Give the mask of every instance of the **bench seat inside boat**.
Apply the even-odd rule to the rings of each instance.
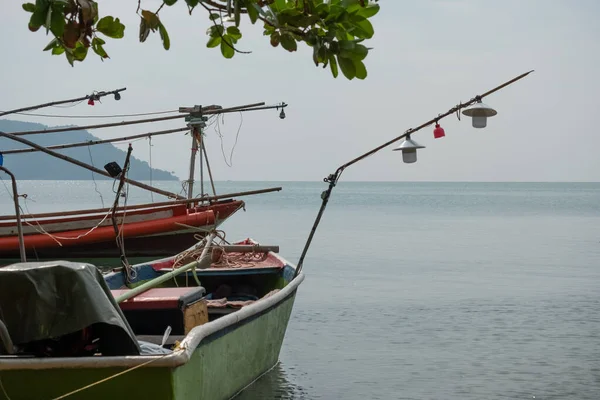
[[[162,335],[170,325],[173,335],[185,335],[195,326],[208,322],[208,314],[205,300],[201,301],[206,292],[205,287],[178,287],[174,288],[153,288],[121,303],[119,305],[132,329],[136,335]],[[115,298],[127,292],[128,290],[116,289],[111,291]]]
[[[203,287],[177,287],[173,288],[154,288],[144,292],[130,299],[121,302],[120,306],[123,311],[128,310],[146,310],[182,308],[199,300],[205,295],[206,291]],[[129,289],[110,290],[115,298],[129,291]]]

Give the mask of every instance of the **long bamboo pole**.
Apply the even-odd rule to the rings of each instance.
[[[25,107],[8,111],[0,112],[0,117],[5,115],[27,111],[34,110],[51,106],[69,103],[86,100],[91,98],[96,99],[112,94],[116,94],[122,91],[126,91],[126,88],[118,89],[106,92],[102,91],[94,94],[72,99],[57,101],[50,102],[32,106]]]
[[[208,255],[208,251],[216,234],[213,231],[207,238],[207,239],[200,257],[198,261],[194,261],[187,264],[168,273],[166,273],[139,286],[124,293],[116,298],[116,302],[120,303],[138,295],[161,284],[173,278],[182,273],[197,267],[206,268],[210,266],[212,259],[212,255]]]
[[[13,135],[18,136],[37,134],[65,132],[84,130],[115,127],[129,125],[165,121],[186,117],[189,114],[182,114],[173,116],[159,117],[110,123],[71,127],[47,129],[42,130],[26,131],[12,132]],[[248,105],[242,106],[237,106],[221,109],[210,109],[202,113],[205,115],[221,114],[225,113],[241,111],[247,111],[280,107],[282,106],[271,106],[256,108],[252,108],[259,104],[265,104],[263,103],[256,103]]]
[[[192,203],[197,202],[210,202],[222,199],[252,195],[267,193],[282,190],[282,187],[270,188],[250,191],[230,193],[220,195],[201,198],[187,199],[164,202],[160,202],[143,204],[122,206],[117,208],[117,211],[128,210],[127,211],[148,208],[158,208],[158,207]],[[95,209],[79,210],[62,212],[42,213],[33,215],[31,214],[22,215],[22,219],[29,219],[72,216],[77,216],[89,214],[106,213],[111,209],[107,208],[99,208]],[[16,217],[8,215],[9,216],[0,216],[0,221],[12,220]]]
[[[82,147],[101,144],[123,141],[155,136],[187,131],[190,129],[186,127],[187,128],[180,128],[160,131],[152,132],[129,136],[109,139],[73,143],[60,145],[46,146],[47,149],[64,149],[76,147]],[[17,149],[2,151],[2,155],[35,152],[41,151],[35,148],[27,148],[25,149]]]
[[[324,179],[324,182],[329,183],[328,187],[321,195],[322,202],[296,267],[294,278],[299,274],[302,269],[305,258],[313,239],[332,192],[343,172],[346,168],[370,156],[413,133],[418,131],[437,122],[443,118],[458,112],[462,109],[467,107],[509,85],[520,80],[530,74],[534,70],[531,70],[503,83],[496,87],[474,97],[465,103],[460,103],[444,113],[423,123],[415,128],[410,128],[400,135],[347,162],[339,167],[335,172]]]
[[[110,178],[114,178],[104,171],[75,159],[48,149],[26,139],[21,138],[13,134],[0,131],[0,137],[4,137],[24,144],[37,149],[45,153],[68,162],[74,164],[91,171]],[[125,181],[130,184],[171,198],[179,199],[183,199],[183,197],[173,193],[147,185],[137,181],[126,178]]]

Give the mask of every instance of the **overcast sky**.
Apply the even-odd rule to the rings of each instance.
[[[92,108],[84,103],[73,108],[48,108],[38,112],[77,115],[101,115],[171,110],[183,106],[219,104],[224,107],[255,102],[288,102],[287,119],[279,120],[276,110],[245,113],[231,169],[223,161],[220,138],[212,128],[207,133],[209,156],[217,180],[320,180],[346,161],[484,91],[530,69],[535,73],[484,100],[499,111],[484,130],[473,129],[468,118],[448,117],[441,122],[448,136],[434,141],[431,126],[412,137],[425,146],[416,164],[404,164],[400,155],[389,148],[347,170],[345,180],[510,181],[598,181],[600,173],[598,104],[600,60],[600,2],[596,0],[559,1],[547,0],[424,0],[408,2],[381,0],[381,11],[373,20],[376,34],[368,45],[374,48],[366,60],[369,76],[365,81],[347,81],[313,65],[309,48],[304,46],[295,54],[271,47],[260,26],[244,25],[239,48],[253,53],[224,60],[217,49],[206,49],[208,18],[200,7],[189,17],[183,3],[160,11],[172,41],[171,51],[163,50],[157,33],[142,44],[137,40],[138,20],[135,0],[99,0],[101,14],[118,15],[127,27],[125,40],[107,40],[106,49],[112,59],[103,62],[91,52],[86,61],[70,68],[64,57],[41,52],[50,39],[42,30],[32,34],[27,28],[28,14],[21,9],[21,1],[2,0],[0,52],[4,63],[0,77],[0,110],[84,95],[93,91],[128,87],[120,103],[108,98]],[[152,166],[173,171],[184,180],[188,169],[189,137],[180,135],[153,138]],[[182,126],[182,122],[151,124],[92,131],[98,137],[107,138]],[[228,114],[222,127],[225,153],[229,155],[240,121],[240,114]],[[106,120],[63,120],[21,116],[17,118],[52,125],[64,124],[99,123]],[[148,161],[148,140],[134,142],[134,155]],[[159,1],[142,0],[142,5],[154,11]]]

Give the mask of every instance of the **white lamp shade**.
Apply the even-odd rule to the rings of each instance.
[[[412,163],[416,162],[417,158],[417,149],[425,148],[426,147],[419,144],[410,138],[408,135],[405,139],[397,148],[393,149],[395,151],[402,151],[403,155],[403,161],[406,163]]]
[[[403,153],[403,159],[404,163],[415,163],[417,160],[417,154],[416,150],[404,150]]]
[[[463,114],[467,116],[472,117],[472,126],[476,128],[482,128],[486,127],[487,123],[487,118],[497,115],[497,111],[485,104],[481,102],[476,102],[473,106],[462,111]]]
[[[485,128],[487,125],[487,117],[485,116],[476,116],[472,118],[472,126],[476,128]]]

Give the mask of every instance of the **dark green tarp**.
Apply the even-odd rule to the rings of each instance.
[[[61,261],[31,262],[13,264],[0,268],[0,318],[5,324],[14,344],[18,345],[46,339],[55,338],[81,330],[94,324],[96,332],[100,332],[100,347],[104,349],[104,355],[124,355],[139,354],[140,350],[137,340],[102,276],[96,267],[90,264]]]

